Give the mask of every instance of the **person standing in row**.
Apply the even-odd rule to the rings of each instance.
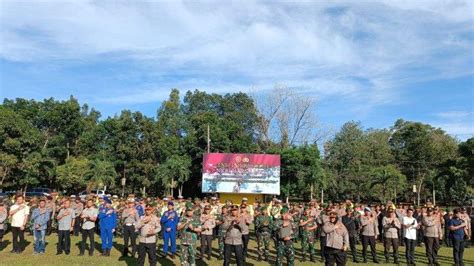
[[[207,204],[204,208],[204,212],[201,215],[200,220],[202,229],[201,234],[201,243],[200,252],[201,258],[204,258],[204,255],[207,250],[207,259],[209,260],[211,259],[212,249],[212,244],[213,232],[214,228],[216,225],[215,221],[214,216],[210,214],[211,210],[211,206]]]
[[[278,266],[282,265],[283,258],[286,257],[289,266],[294,265],[294,250],[292,238],[293,234],[292,216],[289,212],[288,208],[284,207],[281,210],[281,217],[282,219],[280,224],[282,225],[277,228],[277,244],[278,242],[277,251],[277,258],[275,264]]]
[[[102,256],[110,256],[110,252],[112,247],[113,241],[113,234],[115,231],[117,219],[116,211],[111,207],[112,201],[108,198],[104,196],[104,201],[105,205],[101,211],[99,211],[98,217],[99,219],[100,235],[102,243]]]
[[[258,260],[261,261],[263,256],[265,261],[268,261],[269,251],[271,238],[271,234],[273,226],[273,218],[269,214],[265,206],[261,206],[259,213],[256,218],[255,221],[256,234],[258,235],[257,241],[258,249]]]
[[[71,203],[69,199],[66,199],[63,203],[62,207],[59,211],[57,216],[58,226],[58,235],[57,254],[55,255],[60,255],[64,251],[67,256],[70,252],[70,245],[71,241],[70,236],[73,229],[74,228],[75,216],[74,210],[70,207]]]
[[[440,241],[443,236],[440,217],[433,215],[433,208],[428,208],[426,214],[422,218],[422,224],[424,231],[424,238],[426,253],[428,259],[428,263],[430,266],[435,265],[440,265],[437,261],[438,251],[440,247]]]
[[[231,210],[231,214],[225,217],[225,221],[222,228],[226,231],[224,243],[224,266],[229,266],[231,258],[233,253],[235,254],[237,266],[242,266],[244,263],[243,251],[242,230],[242,220],[239,215],[239,210],[238,206],[234,205]]]
[[[460,209],[456,208],[453,212],[453,218],[449,220],[447,225],[449,230],[449,237],[451,238],[453,247],[453,255],[455,266],[460,266],[464,265],[463,259],[463,255],[465,246],[466,229],[468,225],[465,221],[460,218],[462,215]]]
[[[122,257],[127,257],[129,252],[129,240],[131,247],[131,256],[134,257],[137,251],[136,240],[136,226],[140,218],[134,204],[134,199],[131,198],[127,200],[127,206],[122,212],[121,216],[123,227],[123,231],[124,247],[122,253]]]
[[[372,257],[374,263],[379,263],[379,262],[376,256],[376,239],[379,235],[378,228],[378,221],[376,215],[374,215],[369,207],[364,207],[364,215],[360,217],[361,222],[362,232],[361,231],[362,238],[362,242],[363,250],[362,248],[363,262],[367,264],[367,257],[366,255],[367,251],[367,247],[370,245]]]
[[[248,212],[247,206],[244,204],[240,206],[240,217],[242,221],[241,224],[242,234],[243,252],[243,256],[245,262],[247,255],[248,244],[250,239],[249,234],[249,226],[252,224],[253,218]]]
[[[351,208],[346,208],[346,214],[342,217],[341,221],[345,226],[348,231],[349,235],[349,245],[351,250],[352,258],[354,263],[359,263],[359,262],[357,258],[357,252],[356,245],[359,227],[359,222],[354,215],[354,210]]]
[[[226,230],[223,225],[225,221],[225,219],[228,214],[228,207],[224,205],[221,209],[221,213],[217,215],[216,220],[216,224],[218,228],[217,239],[218,237],[218,243],[219,259],[223,259],[224,255],[224,244],[226,232]]]
[[[402,224],[405,229],[404,232],[404,238],[406,251],[405,254],[408,266],[409,265],[415,265],[414,260],[414,253],[416,242],[417,233],[417,229],[419,228],[417,221],[413,216],[414,211],[410,208],[407,212],[407,216],[403,217]]]
[[[185,215],[178,224],[177,229],[180,233],[181,245],[181,252],[180,257],[181,265],[196,265],[196,244],[198,235],[201,231],[201,224],[199,220],[195,217],[193,213],[194,209],[192,205],[186,207]]]
[[[86,208],[84,208],[80,216],[82,223],[82,240],[80,248],[80,252],[79,256],[83,256],[86,248],[87,242],[88,237],[90,242],[89,249],[89,256],[92,256],[94,252],[94,247],[95,243],[94,239],[95,227],[95,223],[97,219],[98,215],[98,209],[95,207],[92,199],[88,199],[86,203]]]
[[[75,219],[74,228],[74,236],[79,236],[79,234],[81,230],[81,219],[80,215],[82,212],[84,208],[84,206],[80,198],[78,197],[75,198],[75,203],[73,204],[73,208],[76,215]]]
[[[347,230],[343,223],[337,219],[337,213],[333,211],[329,215],[329,221],[324,224],[322,229],[326,234],[326,242],[325,253],[326,261],[325,266],[332,266],[336,263],[338,266],[342,266],[346,264],[346,252],[348,248],[349,242],[349,235]]]
[[[13,242],[13,250],[10,252],[19,254],[23,252],[25,244],[24,233],[28,219],[29,211],[30,213],[30,208],[25,204],[23,195],[16,195],[16,202],[10,209],[9,217],[11,218],[11,227]]]
[[[6,221],[8,217],[8,213],[3,202],[3,201],[0,200],[0,246],[3,242],[3,238],[5,231],[5,221]]]
[[[153,206],[146,206],[145,211],[145,216],[141,217],[136,226],[139,231],[138,261],[138,265],[144,265],[145,259],[148,253],[148,257],[150,266],[154,266],[157,264],[156,251],[156,242],[157,240],[156,235],[160,232],[161,228],[160,221],[158,217],[153,214]]]
[[[168,201],[167,206],[167,211],[165,211],[161,217],[161,223],[163,226],[163,238],[164,242],[163,249],[163,257],[167,257],[169,245],[171,244],[171,257],[174,258],[176,251],[176,236],[177,226],[179,222],[179,217],[177,213],[174,209],[174,205],[173,201]]]
[[[300,217],[299,225],[302,229],[302,261],[306,261],[306,253],[309,252],[310,256],[310,261],[315,263],[315,236],[314,232],[317,228],[317,223],[315,222],[315,218],[311,216],[311,211],[309,208],[304,211],[304,215]]]
[[[49,211],[46,207],[46,202],[44,199],[40,199],[38,208],[34,209],[31,216],[31,220],[33,225],[34,245],[34,254],[45,254],[45,236],[47,227],[47,223],[50,219],[50,215]]]
[[[399,256],[398,252],[399,244],[398,232],[401,228],[400,222],[396,216],[394,211],[390,206],[387,211],[387,215],[383,218],[382,222],[384,234],[384,248],[385,262],[389,264],[389,260],[390,254],[389,254],[391,247],[393,250],[394,263],[399,264]]]

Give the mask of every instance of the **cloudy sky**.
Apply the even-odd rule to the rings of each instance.
[[[398,0],[376,1],[181,1],[18,1],[0,0],[0,98],[18,97],[40,99],[51,97],[64,100],[71,95],[101,111],[104,117],[111,116],[126,108],[140,111],[154,117],[161,101],[167,98],[171,87],[184,91],[197,89],[221,93],[241,91],[255,94],[272,88],[277,84],[282,84],[317,101],[316,112],[323,125],[336,129],[348,120],[361,121],[365,127],[389,127],[398,118],[420,121],[441,127],[461,140],[474,135],[474,1]]]

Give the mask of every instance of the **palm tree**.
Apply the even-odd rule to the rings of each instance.
[[[98,188],[102,186],[114,186],[115,177],[118,176],[112,163],[108,161],[96,159],[91,162],[90,172],[89,170],[88,177],[89,177],[87,190],[89,191],[93,188]]]

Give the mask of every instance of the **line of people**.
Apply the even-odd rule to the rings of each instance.
[[[270,251],[273,245],[276,252],[275,264],[280,266],[285,259],[290,266],[295,263],[295,245],[301,240],[301,261],[316,261],[316,243],[319,238],[321,260],[328,265],[345,265],[349,254],[354,262],[359,262],[356,245],[360,239],[362,246],[362,262],[367,263],[368,247],[374,263],[379,263],[376,254],[376,243],[382,240],[386,262],[400,263],[398,247],[405,244],[405,257],[408,265],[415,265],[414,250],[422,237],[429,265],[439,265],[438,254],[443,238],[450,238],[448,244],[453,247],[453,258],[455,265],[462,265],[464,247],[472,233],[470,217],[463,208],[454,209],[452,218],[447,219],[438,208],[432,206],[416,210],[408,206],[398,208],[390,202],[383,206],[371,207],[350,202],[321,206],[314,199],[308,203],[284,204],[276,198],[266,204],[258,202],[250,205],[245,197],[238,206],[227,200],[222,205],[217,197],[185,200],[182,196],[175,200],[171,197],[162,199],[140,199],[131,194],[125,199],[89,196],[83,201],[78,197],[65,197],[55,200],[48,198],[30,201],[27,205],[22,195],[17,195],[12,207],[0,202],[0,240],[3,236],[6,222],[9,217],[13,243],[12,253],[22,253],[24,249],[24,232],[30,228],[34,238],[34,254],[44,254],[47,235],[54,227],[58,235],[57,255],[71,253],[71,234],[82,235],[79,256],[84,256],[87,250],[90,257],[94,254],[95,233],[100,233],[102,256],[109,256],[116,234],[123,237],[124,247],[121,251],[123,257],[137,257],[138,265],[143,265],[147,256],[150,265],[156,265],[158,256],[174,258],[178,253],[176,239],[180,240],[179,256],[182,265],[195,265],[197,259],[211,260],[213,239],[217,239],[220,259],[228,266],[233,256],[238,265],[243,265],[248,255],[250,236],[252,227],[257,245],[258,260],[270,262]],[[163,239],[163,250],[157,253],[158,237]],[[197,253],[197,242],[200,241],[200,249]]]

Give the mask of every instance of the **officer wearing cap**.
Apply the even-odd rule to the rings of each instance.
[[[362,237],[362,242],[363,250],[362,248],[363,262],[367,264],[367,247],[370,245],[372,257],[374,263],[379,263],[379,262],[376,256],[376,239],[379,234],[378,227],[378,218],[374,215],[369,207],[364,207],[364,215],[360,217],[362,232],[361,231]]]
[[[141,217],[136,226],[139,231],[138,262],[139,265],[144,265],[146,254],[148,254],[149,262],[150,266],[156,265],[156,236],[161,229],[159,218],[153,213],[154,209],[152,206],[149,205],[145,207],[145,216]]]
[[[346,228],[341,221],[340,222],[335,211],[331,211],[329,214],[329,220],[323,226],[323,230],[326,235],[326,242],[325,253],[326,265],[334,265],[335,262],[338,265],[345,265],[346,261],[346,252],[348,248],[349,243],[349,239],[348,232]]]
[[[207,250],[207,259],[209,260],[211,259],[212,247],[213,231],[216,224],[214,216],[211,213],[211,206],[207,204],[204,208],[204,212],[201,215],[200,220],[202,229],[201,232],[201,258],[204,258],[204,254],[205,254]]]
[[[116,211],[111,207],[112,201],[108,197],[104,197],[105,204],[104,208],[100,210],[98,215],[100,228],[100,235],[102,242],[102,246],[103,256],[110,256],[110,252],[112,247],[113,241],[113,234],[115,230],[117,218]]]
[[[182,265],[196,265],[196,243],[198,235],[201,231],[201,224],[199,220],[200,219],[196,219],[193,213],[194,210],[191,202],[187,207],[185,212],[185,216],[179,221],[177,228],[179,232],[181,241],[180,250],[181,248],[180,256],[180,260]]]
[[[231,211],[231,215],[226,217],[223,226],[224,231],[225,229],[224,250],[224,266],[230,265],[230,261],[233,253],[235,254],[236,260],[237,265],[240,266],[244,264],[243,248],[242,233],[242,220],[239,214],[239,208],[237,205],[233,205]]]
[[[169,200],[167,206],[168,210],[164,212],[161,218],[161,223],[163,226],[163,238],[164,242],[163,249],[163,257],[167,257],[169,245],[171,244],[171,256],[173,259],[176,252],[176,232],[177,226],[179,222],[179,216],[174,209],[174,202]]]
[[[299,225],[302,229],[302,261],[306,261],[306,254],[309,250],[310,258],[310,262],[315,262],[315,236],[314,232],[317,228],[317,224],[314,217],[311,216],[311,209],[307,208],[304,212],[299,221]]]
[[[218,241],[219,259],[223,259],[224,251],[224,242],[225,238],[226,230],[223,225],[228,214],[228,208],[225,204],[221,209],[221,213],[216,216],[216,227],[218,227],[218,231],[217,235]]]
[[[259,214],[255,220],[255,225],[257,237],[258,251],[258,258],[259,262],[263,257],[268,262],[269,249],[271,237],[271,232],[273,228],[273,219],[266,210],[266,206],[260,206]]]
[[[136,242],[136,232],[135,234],[136,226],[140,218],[134,204],[134,199],[130,198],[127,201],[127,207],[122,211],[121,218],[123,227],[124,248],[121,255],[125,257],[128,256],[129,241],[130,241],[132,250],[131,254],[134,258],[137,251]]]
[[[387,211],[387,215],[382,219],[382,223],[384,235],[384,248],[385,262],[389,264],[389,259],[390,255],[389,253],[391,248],[393,248],[394,263],[397,264],[399,263],[399,258],[398,251],[399,243],[398,232],[401,228],[401,224],[399,220],[396,216],[394,211],[392,207],[390,206]]]
[[[286,257],[288,265],[294,265],[294,251],[292,239],[293,233],[292,218],[287,207],[283,207],[281,210],[281,226],[277,230],[277,234],[276,234],[278,246],[277,244],[277,253],[276,264],[277,266],[282,265],[283,258]]]
[[[424,232],[424,242],[426,251],[426,255],[428,259],[428,265],[439,265],[437,259],[438,251],[440,247],[440,243],[439,243],[443,236],[443,231],[441,225],[441,221],[439,217],[433,215],[433,208],[427,208],[427,213],[422,218],[421,224],[422,224]]]

